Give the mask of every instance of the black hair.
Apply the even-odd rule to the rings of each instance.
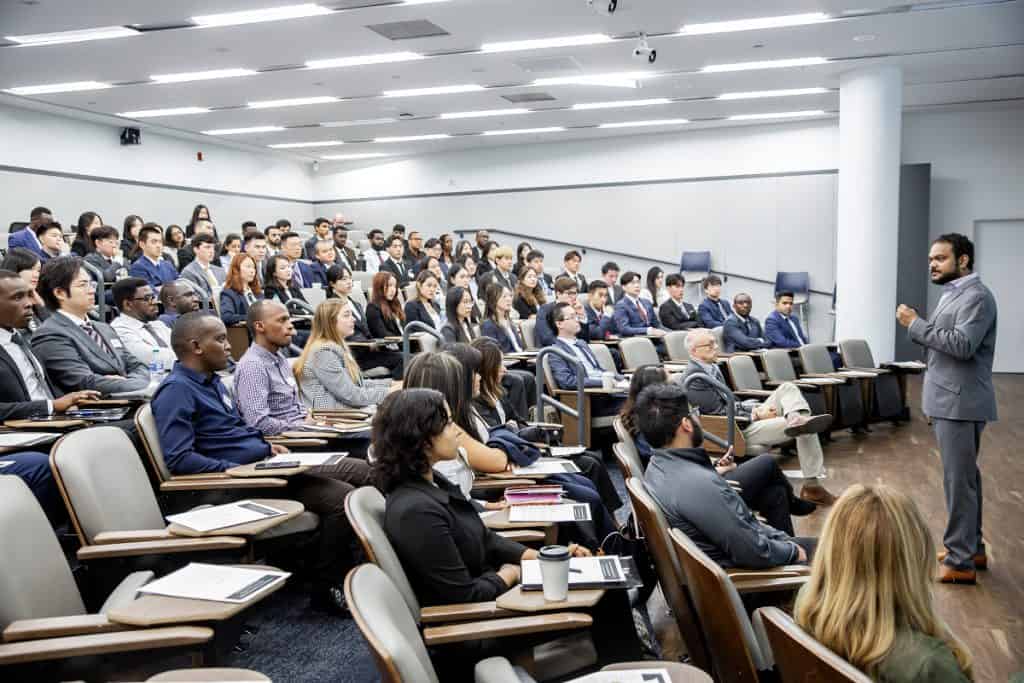
[[[172,348],[179,361],[189,352],[188,343],[195,338],[202,326],[211,320],[220,322],[219,318],[201,310],[186,313],[181,315],[176,319],[172,328],[170,341]]]
[[[673,273],[666,276],[665,282],[665,286],[685,285],[685,279],[681,274],[677,273]]]
[[[664,272],[660,267],[654,266],[648,270],[646,277],[647,290],[651,293],[652,297],[656,298],[657,294],[656,283],[658,277]],[[657,303],[655,300],[653,303]]]
[[[37,237],[40,237],[48,231],[52,229],[56,229],[63,232],[61,226],[58,222],[52,222],[44,224],[41,223],[35,226],[34,232]]]
[[[721,285],[722,281],[720,277],[713,274],[708,274],[704,279],[702,283],[702,289],[707,290],[711,286],[717,285]]]
[[[35,220],[40,217],[44,214],[50,214],[52,217],[52,212],[49,208],[41,206],[37,206],[32,209],[30,213],[30,220]]]
[[[131,214],[126,216],[123,222],[123,229],[122,233],[125,239],[138,239],[136,238],[132,238],[131,233],[131,227],[136,223],[145,224],[140,215]]]
[[[668,378],[665,370],[661,365],[649,364],[641,366],[635,370],[631,380],[626,401],[620,411],[620,418],[629,433],[635,436],[638,432],[635,415],[636,402],[640,393],[649,386],[666,382]]]
[[[601,270],[602,275],[606,274],[611,271],[621,272],[621,270],[618,264],[612,261],[609,261],[602,265]]]
[[[0,264],[0,268],[18,273],[32,269],[41,261],[36,253],[26,248],[16,247],[9,250]]]
[[[319,225],[322,223],[326,223],[331,224],[331,221],[327,218],[323,217],[319,217],[315,219],[313,223],[314,227]]]
[[[179,226],[175,224],[168,225],[164,233],[164,237],[165,245],[174,248],[183,247],[186,241],[184,230]],[[182,239],[181,244],[177,244],[173,239],[173,235],[176,230],[182,234]]]
[[[375,235],[379,235],[383,236],[383,231],[379,229],[371,229],[367,236],[368,239],[372,239]]]
[[[460,304],[464,294],[469,293],[469,289],[452,285],[447,292],[445,302],[446,307],[445,312],[448,323],[454,328],[457,335],[462,336],[461,325],[457,313],[457,308]]]
[[[218,256],[224,256],[228,254],[227,248],[229,244],[235,241],[239,241],[241,244],[242,238],[239,234],[235,233],[230,233],[225,236]],[[216,240],[214,242],[216,245]]]
[[[248,219],[241,224],[241,230],[244,235],[251,229],[258,229],[257,223]]]
[[[436,246],[441,246],[441,241],[437,238],[429,238],[424,244],[424,249],[430,249]]]
[[[278,302],[268,299],[259,299],[250,305],[247,313],[246,320],[247,329],[254,340],[256,335],[255,324],[261,322],[265,319],[265,311],[263,310],[275,305],[283,305]]]
[[[122,311],[124,302],[133,298],[135,293],[140,287],[147,286],[148,282],[142,278],[130,277],[119,280],[113,285],[111,289],[114,306]]]
[[[570,250],[565,253],[563,258],[563,262],[570,261],[568,260],[575,259],[582,260],[582,257],[579,251],[575,250]]]
[[[102,226],[103,221],[97,212],[87,211],[80,214],[78,219],[76,229],[76,233],[75,237],[88,245],[91,245],[89,238],[88,226],[98,217]]]
[[[281,243],[284,244],[288,239],[297,238],[301,239],[301,235],[292,231],[288,231],[281,234]]]
[[[154,223],[146,223],[140,230],[137,236],[137,241],[140,245],[147,240],[149,235],[155,234],[161,237],[163,232],[160,227],[160,226]]]
[[[456,424],[472,436],[477,437],[478,431],[473,419],[475,410],[473,406],[474,388],[474,375],[479,374],[482,364],[482,353],[467,343],[455,342],[444,344],[441,348],[442,353],[449,355],[455,358],[461,366],[462,392],[458,400],[462,405],[457,413],[453,407],[452,417]],[[453,403],[449,397],[449,406]]]
[[[199,220],[205,220],[212,223],[212,216],[207,206],[203,204],[197,204],[194,208],[191,218],[188,224],[187,224],[185,232],[187,237],[192,237],[194,233],[196,224]],[[200,219],[199,216],[200,212],[205,209],[208,217],[206,219]]]
[[[216,245],[216,241],[212,235],[206,234],[196,234],[192,239],[191,243],[194,250],[198,248],[201,244],[209,244]]]
[[[653,448],[662,448],[672,441],[683,419],[689,416],[690,410],[686,391],[681,385],[669,382],[650,385],[640,393],[636,402],[634,413],[637,428]],[[698,447],[702,444],[694,444]]]
[[[346,266],[339,264],[335,264],[329,268],[326,272],[327,281],[329,286],[344,278],[347,275],[351,276],[351,271]]]
[[[544,259],[544,254],[541,250],[534,249],[527,253],[525,260],[527,263],[537,258]]]
[[[422,480],[430,469],[428,451],[434,439],[443,432],[449,420],[445,405],[445,397],[441,392],[430,388],[408,388],[388,394],[378,406],[372,422],[373,463],[372,472],[376,485],[385,493],[389,493],[405,482]]]
[[[589,282],[587,286],[587,294],[590,294],[598,290],[602,289],[606,290],[610,287],[604,281],[600,280],[594,280],[596,281]]]
[[[90,241],[94,249],[97,241],[110,238],[119,239],[119,234],[115,227],[107,225],[103,225],[93,231],[90,236]]]
[[[548,313],[548,321],[551,328],[557,334],[557,328],[556,323],[567,319],[559,312],[565,308],[569,308],[572,309],[572,305],[564,302],[555,302],[555,303]]]
[[[453,354],[440,351],[417,353],[407,367],[404,379],[404,389],[413,388],[426,388],[438,390],[447,401],[450,408],[453,421],[460,427],[473,435],[477,433],[476,429],[471,420],[472,373],[476,368],[466,368]]]
[[[270,287],[276,289],[278,286],[275,276],[276,266],[280,260],[291,261],[287,257],[280,253],[274,255],[267,259],[264,268],[264,287]]]
[[[276,229],[280,230],[281,229],[278,225],[274,224],[275,225],[270,225],[266,227],[263,231],[264,236],[266,237],[269,233],[272,230]]]
[[[794,292],[789,290],[784,290],[776,293],[775,297],[776,303],[784,297],[794,298]]]
[[[400,233],[404,235],[406,231],[406,227],[401,224],[395,224],[392,229],[392,233]]]
[[[506,291],[511,292],[508,288],[493,281],[486,289],[484,293],[485,313],[485,317],[498,323],[497,314],[497,304]],[[509,311],[506,316],[510,315]]]
[[[243,244],[247,245],[256,240],[261,239],[265,240],[266,236],[262,233],[258,231],[246,232],[243,240]]]
[[[82,268],[82,260],[79,256],[65,255],[52,258],[43,264],[37,289],[47,306],[51,310],[56,311],[60,309],[60,305],[55,293],[56,289],[62,289],[69,295],[72,283]]]
[[[952,249],[954,257],[958,267],[960,257],[964,255],[968,256],[967,270],[973,271],[974,257],[974,246],[971,240],[963,234],[957,233],[947,233],[941,235],[933,241],[933,244],[938,243],[945,243],[950,245]]]
[[[391,236],[387,238],[385,242],[385,246],[389,248],[395,241],[397,241],[404,244],[402,237],[396,234],[392,234]]]
[[[289,231],[291,227],[291,222],[287,219],[278,219],[273,226],[284,231]]]
[[[629,284],[634,280],[639,280],[641,276],[637,272],[631,271],[627,271],[621,275],[619,281],[622,286],[625,286]]]

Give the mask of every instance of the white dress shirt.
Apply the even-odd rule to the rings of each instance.
[[[17,367],[26,386],[30,400],[35,401],[47,401],[48,414],[52,414],[53,410],[43,371],[37,360],[35,362],[26,354],[24,349],[13,341],[14,331],[0,328],[0,345],[9,355]]]
[[[363,259],[365,263],[365,269],[367,273],[376,274],[380,269],[381,264],[388,258],[387,251],[377,251],[373,249],[368,249],[363,254]]]
[[[122,314],[117,317],[112,321],[111,326],[117,333],[129,353],[136,357],[139,361],[148,366],[153,357],[153,350],[158,348],[160,357],[165,369],[169,371],[177,360],[170,343],[171,332],[167,325],[158,320],[148,323],[149,329],[138,319]],[[160,346],[153,332],[163,341],[164,346]]]

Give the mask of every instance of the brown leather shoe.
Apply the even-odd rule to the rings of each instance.
[[[821,485],[804,485],[801,489],[799,496],[801,499],[812,503],[819,506],[832,506],[837,498]]]
[[[974,554],[972,558],[976,570],[984,571],[988,569],[987,562],[987,555],[984,553]],[[947,551],[945,550],[938,552],[937,557],[939,562],[943,562],[947,555]]]
[[[785,435],[788,437],[795,437],[800,435],[815,434],[825,431],[831,426],[833,419],[832,415],[828,414],[816,415],[811,416],[798,414],[791,414],[787,419],[787,425],[785,429]]]
[[[940,567],[938,579],[939,583],[958,584],[976,584],[976,571],[973,569],[958,569],[940,562]]]

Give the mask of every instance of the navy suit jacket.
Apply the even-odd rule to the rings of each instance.
[[[556,385],[561,389],[573,389],[577,386],[576,381],[576,369],[555,353],[546,356]],[[588,358],[590,367],[584,369],[589,372],[595,370],[603,373],[603,369],[586,342],[577,339],[575,345],[583,351],[584,356]],[[584,387],[602,387],[602,380],[598,378],[587,375],[584,379]],[[569,353],[574,353],[562,344],[556,341],[552,346]]]
[[[802,329],[798,318],[790,316],[800,335],[799,339],[794,335],[791,327],[785,318],[777,311],[773,311],[765,320],[765,335],[775,348],[797,348],[808,342],[808,338]]]
[[[244,294],[230,288],[224,288],[220,294],[220,316],[225,325],[228,326],[246,322],[249,306]],[[257,296],[256,299],[262,299],[262,296]]]
[[[723,326],[724,350],[727,354],[737,351],[747,351],[770,348],[771,344],[765,337],[760,322],[752,316],[748,316],[745,324],[737,315],[733,313],[725,322]]]
[[[301,261],[296,261],[293,265],[293,269],[297,269],[300,275],[302,281],[301,288],[310,288],[318,286],[322,282],[318,278],[312,264]],[[326,282],[326,278],[324,275],[323,282]]]
[[[614,334],[615,330],[613,317],[604,315],[588,304],[584,306],[587,317],[587,324],[586,326],[587,338],[596,340],[605,339],[608,334]]]
[[[158,264],[153,264],[146,256],[142,256],[130,265],[129,276],[143,278],[154,289],[158,289],[164,284],[177,280],[179,276],[178,272],[170,261],[162,257]]]
[[[312,287],[317,287],[317,286],[326,288],[328,284],[327,276],[325,267],[320,263],[315,261],[309,265],[309,272],[312,276],[313,282]],[[303,276],[305,280],[305,274]]]
[[[9,235],[8,250],[18,247],[30,250],[42,259],[48,258],[35,236],[34,232],[30,227],[26,227]]]
[[[647,335],[647,327],[660,328],[661,324],[651,303],[645,299],[638,297],[636,301],[643,307],[647,314],[647,321],[643,319],[635,302],[627,297],[615,304],[613,317],[615,328],[621,337]]]
[[[516,350],[509,336],[504,329],[500,327],[491,319],[485,319],[481,325],[480,330],[481,335],[488,337],[496,341],[500,347],[503,353],[514,353]],[[525,342],[518,331],[513,324],[513,330],[517,336],[516,340],[521,350],[525,350],[526,346]]]
[[[706,297],[698,307],[698,313],[704,328],[712,329],[723,325],[726,318],[733,313],[731,306],[728,301],[720,298],[717,303]],[[718,304],[722,304],[726,312],[725,316],[722,315],[720,308]]]

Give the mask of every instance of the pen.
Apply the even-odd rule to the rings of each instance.
[[[583,571],[581,569],[577,568],[569,568],[569,572],[572,573],[583,573]]]

